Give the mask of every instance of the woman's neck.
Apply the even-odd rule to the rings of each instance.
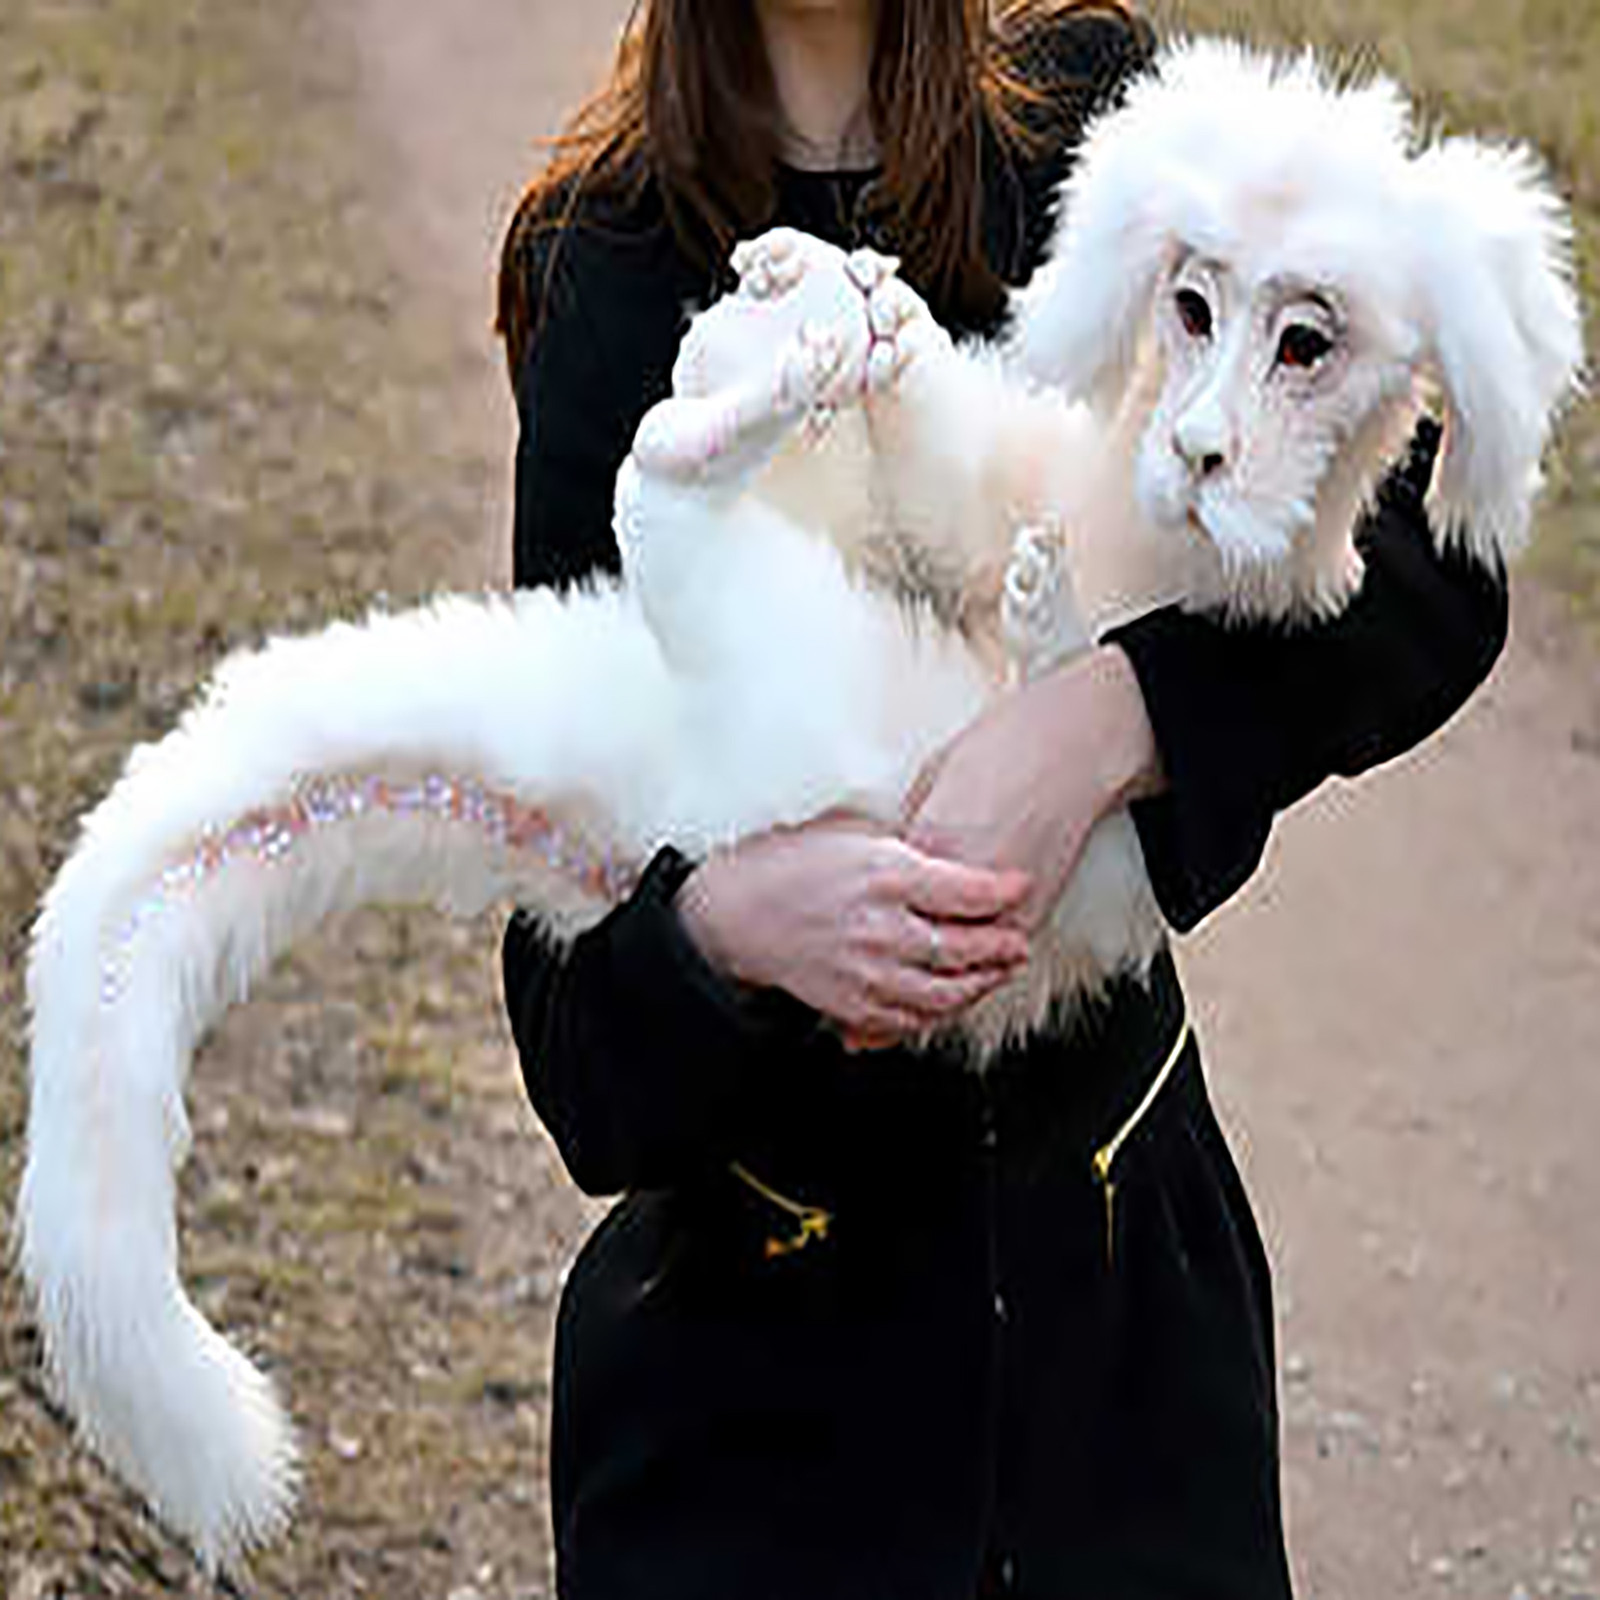
[[[871,0],[756,0],[756,9],[786,130],[782,156],[793,166],[822,170],[873,165],[878,153],[870,122],[869,99],[870,71],[874,38],[875,6]]]

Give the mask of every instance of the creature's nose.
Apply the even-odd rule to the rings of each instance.
[[[1226,464],[1226,456],[1223,450],[1210,441],[1199,441],[1185,435],[1185,431],[1180,428],[1173,435],[1173,448],[1195,477],[1203,480],[1214,476],[1220,472]]]
[[[1226,428],[1224,420],[1210,407],[1197,407],[1178,421],[1173,431],[1172,442],[1174,450],[1197,479],[1204,480],[1216,476],[1227,464]]]

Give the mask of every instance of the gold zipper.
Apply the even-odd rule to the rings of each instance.
[[[768,1202],[793,1217],[797,1224],[796,1231],[787,1238],[769,1234],[764,1245],[764,1257],[768,1260],[778,1259],[809,1247],[813,1242],[826,1242],[834,1215],[824,1208],[806,1205],[780,1193],[757,1177],[740,1162],[732,1162],[729,1167],[733,1175]]]
[[[1095,1151],[1091,1159],[1092,1172],[1103,1192],[1106,1216],[1107,1265],[1114,1265],[1116,1185],[1112,1176],[1113,1166],[1122,1147],[1147,1114],[1181,1058],[1192,1031],[1187,1015],[1167,1058],[1135,1110],[1106,1143]]]
[[[1191,1035],[1191,1025],[1186,1016],[1176,1039],[1154,1080],[1133,1112],[1106,1143],[1092,1153],[1091,1169],[1104,1194],[1108,1264],[1114,1262],[1116,1184],[1112,1172],[1120,1151],[1147,1114],[1177,1066]],[[794,1219],[797,1228],[788,1238],[770,1234],[764,1243],[764,1258],[772,1261],[828,1240],[834,1214],[823,1207],[806,1205],[774,1189],[737,1160],[728,1165],[733,1175],[759,1196]]]

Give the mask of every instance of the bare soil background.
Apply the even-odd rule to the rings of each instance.
[[[271,626],[307,625],[370,600],[504,578],[510,413],[488,326],[495,247],[533,146],[601,71],[624,5],[284,0],[265,12],[241,0],[21,0],[0,13],[0,1010],[0,1195],[14,1192],[25,1104],[21,967],[32,903],[131,742],[166,728],[209,662]],[[1582,634],[1599,612],[1594,421],[1570,427],[1545,540],[1517,591],[1514,646],[1470,711],[1416,757],[1358,785],[1332,788],[1281,826],[1269,868],[1186,949],[1211,1070],[1278,1263],[1290,1535],[1303,1593],[1314,1600],[1448,1594],[1495,1600],[1600,1596],[1600,1163],[1600,673]],[[422,916],[352,918],[300,952],[201,1054],[192,1101],[198,1144],[184,1181],[185,1271],[205,1304],[281,1373],[309,1449],[307,1501],[290,1537],[255,1565],[252,1594],[531,1597],[549,1593],[544,1439],[551,1313],[563,1270],[589,1218],[524,1105],[499,1010],[494,921],[454,929]],[[1278,1],[1252,25],[1377,43],[1384,58],[1466,123],[1530,128],[1578,182],[1592,238],[1600,26],[1584,0],[1386,8]],[[0,1285],[0,1583],[12,1598],[213,1593],[185,1557],[71,1442],[40,1391],[28,1318],[9,1278]]]

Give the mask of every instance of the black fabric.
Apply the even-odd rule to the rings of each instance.
[[[503,944],[506,999],[529,1093],[580,1186],[625,1196],[585,1247],[563,1294],[556,1353],[553,1488],[562,1600],[970,1600],[981,1591],[1071,1600],[1280,1600],[1290,1592],[1280,1526],[1269,1275],[1249,1207],[1208,1103],[1194,1046],[1117,1162],[1113,1245],[1088,1154],[1136,1101],[1174,1032],[1181,996],[1165,957],[1148,985],[1125,981],[1085,1018],[1040,1035],[981,1080],[950,1058],[901,1051],[848,1058],[815,1016],[784,995],[739,992],[709,968],[681,927],[672,900],[692,864],[664,850],[629,900],[560,953],[515,918]],[[1489,669],[1506,633],[1504,584],[1434,552],[1420,502],[1435,440],[1426,434],[1363,534],[1368,578],[1340,619],[1294,633],[1160,611],[1117,632],[1142,685],[1168,778],[1167,792],[1134,812],[1164,911],[1185,928],[1226,899],[1254,870],[1275,813],[1330,775],[1354,773],[1407,747],[1447,718]],[[641,414],[664,393],[685,316],[718,288],[678,253],[648,192],[627,216],[586,208],[553,257],[534,251],[526,269],[551,290],[516,388],[521,417],[514,544],[517,583],[569,583],[618,563],[609,521],[613,478]],[[1077,16],[1042,39],[1032,65],[1055,136],[1035,161],[986,152],[984,245],[1001,276],[1021,283],[1036,264],[1085,110],[1108,102],[1149,53],[1149,34],[1106,16]],[[783,172],[773,219],[841,242],[894,247],[874,220],[869,175]],[[729,1173],[735,1159],[787,1194],[836,1213],[828,1238],[768,1255],[796,1223]],[[957,332],[985,332],[981,322],[933,298],[934,313]]]
[[[574,1181],[591,1194],[669,1186],[724,1163],[739,1143],[742,1102],[752,1087],[750,1063],[767,1055],[779,1041],[820,1032],[817,1019],[783,994],[741,992],[711,970],[685,932],[671,901],[692,864],[670,847],[657,854],[634,895],[562,953],[548,948],[530,921],[514,918],[505,938],[503,960],[507,1004],[530,1098],[555,1138]]]
[[[796,1219],[719,1163],[621,1201],[586,1244],[566,1285],[557,1331],[552,1464],[560,1594],[580,1600],[817,1600],[973,1600],[986,1567],[998,1592],[1070,1600],[1280,1600],[1289,1593],[1280,1519],[1269,1275],[1249,1209],[1208,1103],[1194,1043],[1115,1161],[1110,1209],[1091,1157],[1134,1108],[1179,1034],[1182,1000],[1169,960],[1162,958],[1149,986],[1128,981],[1075,1030],[1071,1052],[1046,1038],[979,1077],[953,1058],[895,1052],[861,1063],[824,1036],[773,1036],[764,1055],[748,1059],[739,1154],[747,1168],[787,1197],[832,1214],[827,1236],[795,1249]]]
[[[1367,566],[1361,589],[1338,619],[1315,627],[1233,626],[1171,608],[1140,618],[1108,636],[1127,652],[1139,679],[1167,776],[1167,792],[1132,807],[1141,843],[1162,910],[1173,927],[1186,932],[1241,887],[1260,861],[1274,817],[1332,775],[1351,777],[1404,752],[1447,721],[1488,674],[1508,636],[1508,594],[1504,573],[1491,573],[1459,552],[1437,553],[1422,504],[1439,441],[1438,426],[1422,423],[1408,462],[1387,481],[1358,541]]]

